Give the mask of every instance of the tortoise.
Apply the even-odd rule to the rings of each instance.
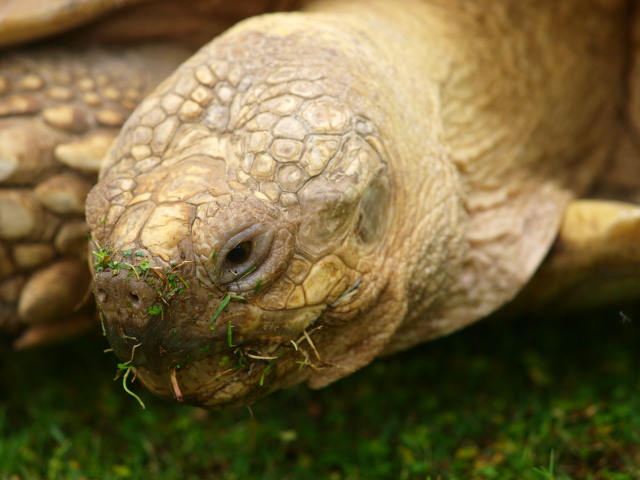
[[[458,330],[498,310],[520,293],[514,309],[575,308],[640,298],[640,202],[638,73],[634,3],[625,0],[541,1],[534,6],[517,1],[377,0],[319,0],[293,4],[250,3],[256,11],[301,8],[299,12],[269,13],[241,21],[179,65],[196,43],[247,13],[221,14],[216,1],[142,3],[103,21],[29,48],[9,50],[2,60],[0,115],[0,274],[0,315],[5,331],[17,333],[20,348],[83,328],[92,321],[89,283],[93,286],[100,322],[126,376],[132,371],[154,394],[212,409],[250,403],[274,390],[303,382],[316,389],[344,377],[379,357]],[[6,44],[69,29],[124,3],[111,0],[86,0],[82,9],[69,0],[59,0],[42,13],[5,10],[0,40]],[[90,245],[89,270],[81,213],[85,200]],[[167,32],[158,27],[159,18],[170,18]]]

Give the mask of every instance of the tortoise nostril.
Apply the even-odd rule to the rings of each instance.
[[[99,303],[104,304],[107,300],[108,297],[106,291],[102,289],[96,289],[95,294],[96,298]]]

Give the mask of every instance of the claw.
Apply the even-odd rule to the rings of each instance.
[[[47,177],[56,167],[56,163],[50,152],[61,138],[52,129],[38,122],[32,120],[11,118],[8,126],[5,119],[0,129],[0,182],[33,184]]]
[[[29,279],[22,292],[18,304],[18,313],[21,320],[30,325],[45,323],[54,319],[59,316],[63,316],[72,313],[83,297],[89,285],[90,277],[88,270],[83,262],[76,260],[62,260],[36,273]]]
[[[26,329],[13,343],[13,348],[17,350],[22,350],[67,339],[70,337],[84,332],[95,327],[96,322],[92,315],[78,315],[65,322],[48,323],[33,325]]]
[[[70,142],[58,145],[54,151],[55,158],[62,163],[74,169],[80,170],[85,173],[97,174],[104,156],[109,148],[115,137],[115,133],[108,133],[96,133],[80,140]]]

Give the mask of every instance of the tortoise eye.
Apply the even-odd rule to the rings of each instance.
[[[243,263],[247,261],[250,257],[252,252],[252,243],[248,241],[244,241],[237,245],[228,252],[226,256],[226,261],[234,265],[238,265]]]
[[[221,249],[221,255],[219,259],[213,258],[214,267],[218,283],[225,284],[242,279],[259,268],[270,252],[275,229],[262,223],[252,225],[230,237]]]

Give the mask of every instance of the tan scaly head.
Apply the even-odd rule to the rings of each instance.
[[[135,366],[144,383],[157,393],[213,407],[251,401],[276,387],[296,383],[324,370],[339,369],[344,376],[362,360],[336,360],[337,354],[350,354],[334,336],[353,342],[351,322],[357,317],[368,323],[369,334],[380,336],[380,345],[400,321],[405,307],[403,296],[394,297],[390,271],[402,278],[403,262],[393,263],[395,238],[412,225],[393,225],[390,220],[397,212],[396,181],[389,164],[398,152],[388,152],[382,139],[396,127],[385,119],[396,112],[388,99],[374,100],[369,94],[381,74],[360,58],[372,54],[369,46],[356,46],[334,29],[323,29],[324,42],[336,48],[317,48],[315,37],[302,33],[304,26],[320,30],[321,23],[293,17],[277,22],[286,32],[267,33],[245,27],[227,34],[197,54],[140,106],[125,126],[108,159],[99,183],[89,197],[87,213],[95,244],[95,288],[107,336],[119,357]],[[389,320],[371,310],[382,307],[393,315]],[[375,347],[364,355],[368,362],[381,347]]]

